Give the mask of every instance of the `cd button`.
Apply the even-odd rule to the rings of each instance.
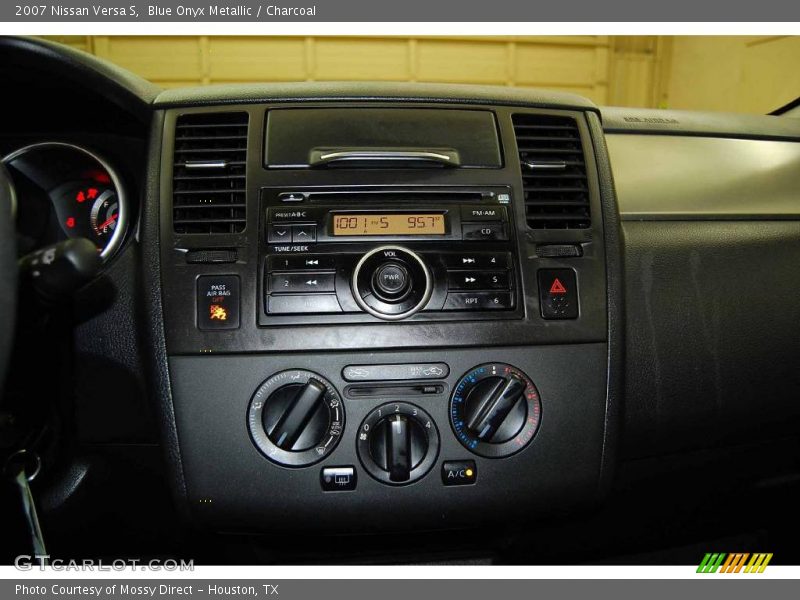
[[[505,229],[504,224],[500,222],[482,222],[478,223],[462,223],[462,236],[464,240],[468,241],[504,240],[508,239]]]

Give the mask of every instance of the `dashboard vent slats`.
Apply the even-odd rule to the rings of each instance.
[[[577,122],[570,117],[530,114],[515,114],[512,118],[522,173],[527,225],[533,229],[585,229],[591,226],[589,195],[584,154]]]
[[[173,231],[180,234],[236,234],[244,231],[246,224],[246,171],[248,114],[244,112],[228,112],[224,113],[200,113],[183,115],[178,118],[175,130],[175,145],[173,169]]]

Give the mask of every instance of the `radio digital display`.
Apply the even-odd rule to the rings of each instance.
[[[351,236],[361,235],[366,236],[393,235],[445,235],[445,219],[443,214],[406,213],[398,214],[377,214],[373,213],[365,214],[350,213],[348,214],[335,214],[333,218],[333,235],[338,236],[346,235]]]

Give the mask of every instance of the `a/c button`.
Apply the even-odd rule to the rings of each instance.
[[[460,461],[445,461],[442,466],[442,481],[445,486],[453,486],[474,484],[477,478],[477,468],[474,460],[464,460]]]

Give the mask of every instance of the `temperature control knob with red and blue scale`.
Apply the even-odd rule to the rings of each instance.
[[[541,403],[538,391],[531,379],[523,371],[504,363],[488,363],[474,368],[465,374],[456,384],[450,404],[450,422],[456,437],[463,446],[477,455],[489,458],[500,458],[509,456],[521,450],[529,444],[536,434],[541,418]]]

